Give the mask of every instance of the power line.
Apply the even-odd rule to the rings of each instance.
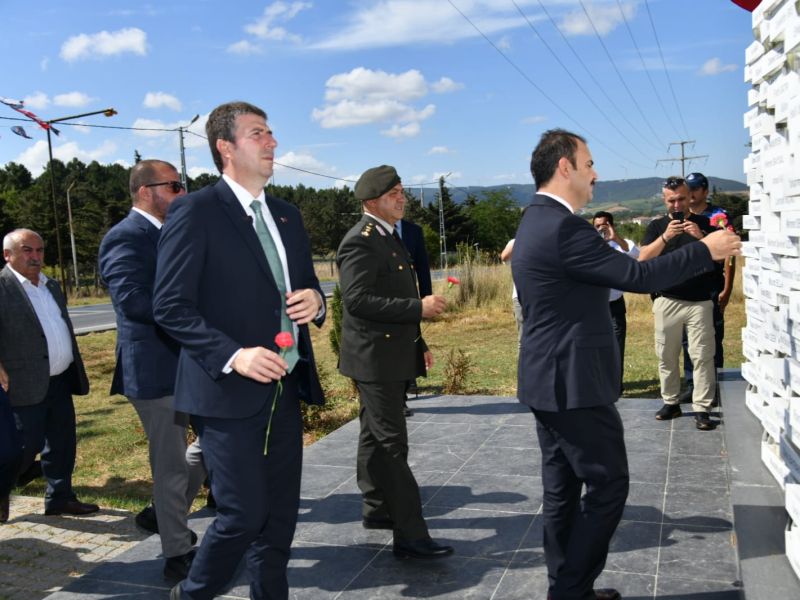
[[[583,68],[586,73],[598,89],[623,120],[627,123],[631,130],[635,132],[646,142],[656,148],[660,151],[661,147],[650,138],[641,133],[640,129],[634,125],[620,108],[617,102],[613,100],[606,91],[604,86],[600,84],[574,47],[570,42],[544,5],[542,0],[538,0],[538,4],[553,26],[560,35],[563,41]]]
[[[622,84],[646,125],[647,125],[654,137],[662,143],[658,135],[650,122],[645,115],[638,102],[625,81],[607,47],[603,41],[583,1],[584,0],[578,0],[601,46],[604,50],[608,59],[618,76]]]
[[[148,128],[136,127],[114,126],[91,124],[69,123],[65,122],[60,125],[80,126],[84,127],[108,129],[139,131],[155,131],[171,133],[179,131],[179,128],[172,129],[164,128]],[[288,169],[324,178],[351,183],[356,183],[356,181],[345,178],[337,177],[308,170],[274,161],[275,164]],[[7,117],[0,116],[0,119],[6,120],[19,121],[31,123],[32,121],[23,118]],[[186,132],[207,140],[206,136],[197,133],[187,129]],[[426,182],[419,184],[415,183],[414,185],[429,185],[438,183],[438,179],[430,182]]]
[[[572,72],[561,60],[558,55],[547,42],[534,25],[528,18],[518,5],[515,0],[511,0],[516,9],[525,20],[533,31],[562,68],[589,101],[617,132],[623,139],[646,159],[651,159],[641,149],[620,130],[575,77]]]
[[[667,111],[660,94],[657,89],[651,76],[643,56],[637,43],[622,5],[621,0],[617,0],[617,4],[630,38],[636,50],[642,64],[643,69],[647,77],[655,96],[657,99],[668,121],[680,138],[680,134],[671,116]]]
[[[662,64],[671,93],[673,99],[678,112],[681,123],[684,129],[685,135],[688,139],[688,130],[681,111],[669,73],[667,68],[662,49],[657,33],[651,11],[647,0],[645,0],[644,3],[646,8],[653,33],[658,49]]]
[[[495,44],[489,39],[477,25],[473,22],[454,4],[452,0],[448,0],[448,2],[478,33],[488,43],[533,87],[549,102],[570,121],[576,125],[579,129],[584,131],[600,145],[619,158],[631,164],[647,169],[651,168],[643,165],[620,154],[613,148],[606,144],[597,136],[591,133],[588,129],[584,127],[553,99],[540,87],[512,60]]]

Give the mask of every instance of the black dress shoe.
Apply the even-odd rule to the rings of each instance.
[[[146,531],[157,534],[159,531],[156,513],[153,505],[148,505],[135,516],[135,522],[137,526]]]
[[[10,507],[10,496],[4,496],[0,498],[0,523],[4,523],[8,521],[9,517]]]
[[[661,409],[658,410],[655,416],[656,420],[670,420],[677,417],[681,416],[682,412],[679,405],[664,404]]]
[[[599,589],[593,590],[597,600],[621,600],[622,598],[619,592],[616,589],[609,588],[605,589]]]
[[[366,529],[389,530],[394,530],[394,523],[389,517],[363,517],[362,522],[362,527]]]
[[[76,499],[68,501],[61,506],[48,508],[46,509],[44,514],[50,516],[66,514],[73,515],[84,515],[96,512],[99,510],[99,506],[95,504],[81,502]]]
[[[188,574],[195,556],[196,551],[194,548],[185,554],[167,558],[165,562],[164,572],[163,573],[166,580],[174,582],[179,582],[186,578]]]
[[[23,487],[35,479],[42,477],[43,474],[40,461],[34,461],[26,470],[18,475],[16,482],[16,487]]]
[[[710,420],[709,416],[707,412],[697,412],[695,415],[695,425],[698,430],[707,431],[715,429],[716,423]]]
[[[431,559],[442,558],[451,555],[454,551],[453,547],[439,544],[430,538],[422,538],[424,539],[413,541],[406,541],[395,539],[393,547],[393,552],[396,558],[401,559]]]
[[[181,600],[181,591],[180,582],[174,586],[170,591],[170,600]]]

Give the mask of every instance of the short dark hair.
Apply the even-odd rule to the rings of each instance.
[[[151,183],[155,183],[155,171],[158,166],[166,166],[177,171],[173,165],[166,161],[154,159],[146,159],[138,162],[132,167],[129,180],[129,191],[135,205],[137,199],[136,194],[140,187]]]
[[[592,218],[592,223],[594,223],[594,220],[598,218],[605,218],[610,225],[614,226],[614,219],[613,214],[607,211],[597,211]]]
[[[578,135],[562,129],[553,129],[544,132],[537,146],[532,153],[530,168],[537,190],[547,184],[552,178],[556,171],[559,160],[563,157],[569,160],[573,167],[577,168],[576,153],[578,146],[578,141],[586,143],[585,139]]]
[[[235,142],[235,121],[238,116],[248,114],[254,114],[267,120],[267,115],[262,109],[252,104],[240,100],[219,105],[210,114],[205,127],[208,140],[213,160],[219,172],[223,173],[223,165],[222,158],[216,147],[216,141],[220,139],[231,142]]]

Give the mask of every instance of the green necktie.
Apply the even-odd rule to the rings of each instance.
[[[281,297],[281,330],[290,333],[295,343],[283,355],[289,366],[288,372],[292,371],[299,358],[293,324],[286,312],[286,285],[283,268],[275,242],[264,220],[261,207],[261,201],[254,199],[250,206],[255,215],[255,228],[277,286]]]

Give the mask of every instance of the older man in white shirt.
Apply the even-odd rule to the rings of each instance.
[[[71,481],[76,452],[75,412],[71,394],[86,395],[90,389],[66,307],[66,300],[58,284],[41,273],[44,255],[44,242],[39,234],[29,229],[17,229],[7,234],[3,241],[3,253],[6,264],[0,274],[0,362],[8,372],[8,395],[17,425],[23,436],[24,450],[20,473],[31,465],[37,453],[41,453],[42,470],[46,480],[45,515],[81,515],[98,511],[98,505],[80,502],[73,491]],[[0,498],[0,505],[8,505],[8,496]]]
[[[610,289],[609,296],[609,308],[615,335],[618,344],[620,355],[620,396],[623,391],[625,346],[627,325],[626,320],[626,309],[623,292],[616,289]],[[637,259],[639,255],[639,249],[633,240],[623,238],[618,235],[614,227],[614,221],[613,214],[606,211],[599,211],[593,216],[592,224],[611,247],[629,256],[633,259]]]

